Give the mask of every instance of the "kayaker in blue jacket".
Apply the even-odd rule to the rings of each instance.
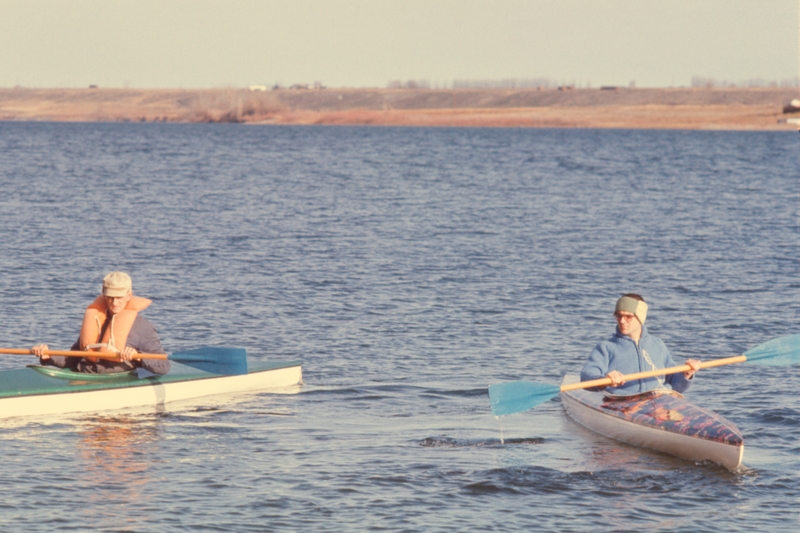
[[[605,389],[608,394],[627,396],[659,389],[671,389],[681,393],[687,389],[694,374],[700,367],[700,361],[695,359],[686,359],[686,364],[691,367],[691,371],[625,382],[622,375],[677,366],[663,341],[649,334],[644,324],[648,307],[643,298],[639,294],[628,293],[617,300],[614,316],[617,322],[616,332],[611,338],[598,344],[591,353],[581,372],[581,381],[588,381],[608,377],[613,383]]]
[[[166,360],[133,358],[138,353],[165,354],[164,350],[158,337],[156,327],[138,312],[150,306],[151,300],[133,295],[131,277],[123,272],[112,272],[103,277],[102,293],[87,307],[78,341],[72,346],[71,350],[107,352],[119,355],[120,361],[89,357],[61,356],[51,356],[44,353],[49,349],[46,344],[35,345],[32,349],[33,353],[38,356],[42,365],[51,365],[86,373],[108,373],[129,371],[138,368],[143,368],[155,374],[166,374],[170,368],[170,362]]]

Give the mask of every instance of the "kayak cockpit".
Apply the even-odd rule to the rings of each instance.
[[[126,381],[139,379],[138,372],[134,370],[124,372],[102,373],[87,373],[77,372],[67,369],[53,366],[27,365],[27,367],[47,376],[59,379],[63,379],[73,381],[99,382],[120,381]]]

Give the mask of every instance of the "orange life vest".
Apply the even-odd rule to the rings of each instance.
[[[110,352],[115,353],[125,348],[128,335],[139,312],[147,307],[153,302],[148,299],[136,296],[132,296],[125,308],[115,315],[109,317],[105,297],[100,294],[85,311],[79,339],[79,346],[81,350],[88,350],[90,345],[101,344],[107,345],[99,348],[91,348],[95,351]],[[103,331],[104,326],[110,318],[111,324]]]

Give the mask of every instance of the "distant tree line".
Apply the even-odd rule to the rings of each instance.
[[[394,89],[428,89],[432,88],[439,89],[519,89],[554,88],[566,85],[575,86],[575,82],[567,84],[556,83],[546,78],[534,78],[524,79],[509,78],[497,80],[453,80],[452,83],[446,83],[436,82],[432,84],[429,80],[409,80],[404,82],[400,80],[395,80],[391,81],[387,84],[387,88]]]
[[[519,89],[542,88],[554,88],[565,84],[554,83],[547,78],[534,78],[522,79],[509,78],[498,80],[453,80],[453,89]],[[565,85],[575,85],[574,82]]]
[[[387,88],[392,89],[430,89],[432,84],[427,80],[408,80],[404,82],[400,80],[392,80],[387,84]]]
[[[696,88],[776,88],[780,87],[785,88],[789,88],[800,87],[800,78],[786,79],[779,82],[775,81],[770,81],[762,79],[751,79],[739,82],[732,82],[725,80],[718,80],[711,78],[696,76],[691,77],[691,87]]]
[[[393,89],[530,89],[551,89],[567,87],[572,88],[580,87],[591,88],[591,82],[586,82],[584,86],[573,82],[569,83],[557,82],[543,78],[526,78],[522,79],[512,78],[493,80],[489,79],[479,80],[468,80],[460,79],[454,80],[450,83],[436,82],[432,83],[428,80],[422,79],[404,81],[400,80],[389,81],[386,88]],[[779,82],[760,79],[753,79],[737,82],[733,82],[706,77],[695,76],[691,77],[691,88],[789,88],[800,87],[800,78],[786,79]],[[636,83],[632,81],[627,84],[627,88],[636,88]]]

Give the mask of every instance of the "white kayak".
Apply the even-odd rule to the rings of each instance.
[[[629,397],[615,397],[583,389],[560,392],[563,404],[569,416],[579,423],[598,433],[622,442],[663,452],[677,457],[694,461],[711,461],[732,470],[736,469],[742,462],[744,447],[742,434],[736,426],[718,414],[701,408],[689,402],[679,393],[672,391],[651,392]],[[566,375],[561,385],[574,383],[580,380],[577,375]]]

